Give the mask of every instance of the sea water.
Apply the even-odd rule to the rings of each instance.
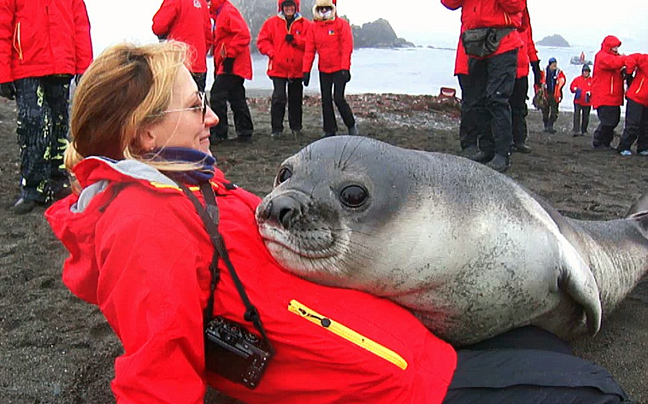
[[[389,93],[419,95],[438,95],[442,86],[456,89],[457,98],[462,96],[454,70],[456,49],[449,48],[416,47],[414,48],[382,49],[355,49],[352,55],[351,80],[347,86],[347,94],[372,93]],[[598,49],[582,47],[551,47],[537,46],[541,69],[545,69],[549,58],[553,57],[557,59],[559,68],[563,71],[567,79],[563,92],[563,99],[560,105],[560,110],[573,111],[573,95],[569,89],[572,80],[581,74],[582,64],[570,64],[572,57],[584,54],[586,61],[593,61]],[[272,90],[272,83],[267,74],[267,58],[259,54],[253,54],[253,79],[245,83],[246,89],[257,90]],[[316,59],[311,76],[311,82],[305,93],[319,93],[317,65]],[[213,82],[213,62],[210,58],[208,65],[210,70],[208,74],[208,90]],[[533,96],[533,73],[529,72],[529,107]]]

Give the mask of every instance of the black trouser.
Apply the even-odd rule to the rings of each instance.
[[[492,137],[488,129],[477,125],[477,122],[486,122],[488,119],[488,113],[482,104],[478,104],[479,97],[477,92],[478,88],[474,85],[474,81],[478,78],[476,74],[471,76],[462,74],[458,74],[458,78],[459,84],[462,91],[461,108],[461,118],[459,131],[460,143],[462,150],[469,148],[478,148],[487,153],[494,153],[494,146]],[[484,131],[489,134],[485,136]]]
[[[556,100],[553,92],[547,91],[546,95],[547,99],[547,106],[542,109],[543,122],[545,126],[552,126],[557,119],[559,110],[559,106]]]
[[[580,133],[584,135],[587,131],[589,123],[589,119],[591,110],[591,106],[583,106],[579,104],[574,103],[573,129],[573,132],[576,134]]]
[[[247,104],[244,83],[244,78],[233,74],[222,74],[216,76],[210,92],[210,99],[211,107],[219,119],[219,123],[215,126],[211,127],[210,131],[212,136],[218,139],[226,139],[228,131],[227,105],[228,101],[233,113],[235,129],[238,135],[242,137],[251,137],[253,133],[253,125],[249,108]]]
[[[624,131],[617,149],[620,151],[625,150],[629,150],[635,141],[637,141],[637,152],[640,152],[648,150],[648,107],[642,105],[630,99],[628,99],[626,106],[625,124]]]
[[[509,102],[514,87],[517,67],[517,49],[483,59],[469,58],[469,74],[471,90],[467,93],[478,98],[474,100],[469,100],[469,104],[482,106],[488,114],[475,114],[476,124],[480,132],[487,133],[484,129],[489,127],[494,139],[495,153],[505,156],[510,156],[510,148],[513,140],[512,133],[511,108]]]
[[[207,73],[191,73],[193,78],[197,85],[199,91],[204,92],[206,87],[206,77]]]
[[[274,89],[272,94],[271,103],[271,127],[273,133],[282,132],[284,128],[283,123],[285,114],[286,104],[288,104],[288,113],[290,129],[297,131],[302,130],[302,109],[303,87],[301,78],[289,78],[271,77]]]
[[[341,72],[341,70],[333,73],[319,73],[321,95],[322,99],[323,129],[326,134],[335,134],[338,129],[333,104],[334,102],[347,128],[352,128],[355,124],[355,119],[352,111],[345,99],[345,88],[347,82]]]
[[[524,76],[516,79],[511,97],[509,99],[509,104],[511,108],[512,132],[513,143],[516,145],[524,145],[526,142],[528,134],[528,130],[526,120],[528,113],[527,101],[528,97],[528,77]]]
[[[25,199],[46,202],[52,199],[53,194],[61,190],[68,183],[63,161],[63,156],[67,143],[69,116],[68,108],[69,104],[69,90],[71,77],[49,77],[25,78],[14,81],[17,94],[16,98],[18,109],[17,132],[18,143],[21,153],[21,197]]]
[[[599,106],[597,109],[597,114],[600,122],[593,136],[593,146],[598,147],[598,146],[609,147],[613,141],[614,135],[614,130],[620,121],[620,106]]]
[[[573,404],[599,404],[632,403],[625,392],[604,368],[572,355],[570,347],[566,343],[544,330],[534,327],[525,327],[509,332],[469,348],[458,350],[458,358],[457,367],[443,404],[464,404],[468,403],[495,404],[505,403],[546,404],[568,403]]]

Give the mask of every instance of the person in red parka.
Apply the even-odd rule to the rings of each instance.
[[[351,79],[350,67],[353,48],[353,37],[351,28],[348,22],[337,15],[336,0],[316,0],[313,10],[314,20],[307,37],[303,66],[304,85],[308,86],[315,54],[319,56],[318,68],[322,103],[324,137],[336,135],[338,128],[333,107],[334,102],[350,135],[358,135],[358,130],[355,118],[351,109],[345,98],[345,91],[346,85]]]
[[[16,99],[18,110],[17,136],[21,155],[21,196],[11,209],[15,214],[29,213],[37,205],[43,205],[69,193],[69,186],[62,159],[67,142],[70,84],[73,77],[78,81],[92,60],[93,56],[90,32],[90,25],[84,0],[0,0],[0,95],[11,100]]]
[[[594,133],[592,143],[593,149],[610,150],[614,135],[614,130],[620,121],[621,106],[624,98],[624,78],[625,56],[618,53],[618,49],[621,45],[621,41],[617,37],[610,35],[604,38],[599,52],[595,55],[592,86],[592,106],[596,110],[600,122]]]
[[[591,69],[588,64],[584,64],[582,68],[582,74],[574,79],[570,86],[570,90],[574,95],[573,137],[586,135],[589,123],[589,117],[591,110],[591,100],[592,88],[591,90],[592,79],[590,75]]]
[[[260,53],[269,57],[267,73],[273,83],[273,91],[271,101],[271,135],[275,137],[280,136],[284,129],[283,123],[287,103],[288,105],[289,126],[294,136],[301,134],[302,126],[303,75],[302,70],[306,38],[311,22],[299,14],[300,0],[278,0],[279,13],[265,21],[258,35],[257,44]]]
[[[191,46],[193,54],[191,62],[191,71],[200,91],[205,91],[206,83],[207,63],[206,59],[207,53],[211,46],[212,36],[212,30],[209,9],[205,0],[164,0],[162,4],[154,16],[152,28],[154,34],[161,40],[175,40],[187,43]]]
[[[219,123],[211,129],[212,142],[215,142],[228,139],[228,128],[227,105],[229,102],[233,115],[235,128],[237,135],[236,140],[242,142],[251,142],[254,129],[253,123],[247,102],[244,84],[245,79],[251,80],[253,72],[250,50],[251,34],[246,22],[237,8],[228,0],[212,0],[210,7],[212,17],[214,21],[213,44],[213,57],[215,69],[215,79],[210,92],[210,104],[219,118]]]
[[[627,103],[626,108],[625,124],[623,133],[617,149],[621,155],[631,155],[631,147],[636,141],[637,145],[637,154],[644,157],[648,156],[648,54],[637,54],[628,55],[626,58],[626,80],[630,83],[626,92]]]
[[[324,404],[341,403],[412,404],[498,403],[599,402],[602,395],[626,396],[606,371],[562,351],[566,344],[540,330],[523,329],[460,352],[461,362],[453,348],[430,333],[413,314],[389,300],[353,290],[328,287],[306,281],[282,269],[268,252],[257,228],[255,214],[260,198],[230,183],[216,167],[210,149],[209,128],[219,122],[186,68],[187,46],[177,41],[140,46],[121,44],[107,49],[89,69],[76,94],[71,123],[72,142],[66,153],[66,167],[73,171],[78,182],[75,193],[52,205],[45,214],[55,234],[70,252],[63,266],[63,282],[76,296],[98,307],[124,347],[116,361],[111,385],[117,404],[203,404],[207,385],[246,403]],[[205,340],[205,322],[216,316],[238,324],[260,340],[267,338],[275,351],[254,390],[240,382],[254,367],[222,352],[211,355],[213,343]],[[223,256],[215,256],[207,220],[217,227],[232,266],[257,315],[244,304],[231,271],[225,266]],[[213,199],[208,218],[203,222],[196,209],[207,201]],[[265,337],[248,323],[259,318]],[[251,340],[234,338],[240,351]],[[511,341],[536,348],[531,350],[510,345]],[[538,338],[551,346],[547,349],[537,343]]]
[[[473,159],[486,162],[488,166],[500,172],[506,171],[510,166],[510,154],[513,141],[510,100],[517,75],[518,53],[522,51],[523,41],[519,31],[522,26],[522,13],[526,5],[526,0],[441,0],[442,5],[451,10],[461,9],[461,32],[455,65],[455,73],[458,77],[462,91],[462,116],[474,116],[475,122],[470,124],[468,130],[473,127],[478,134],[492,133],[494,137],[495,154],[487,155],[483,149],[478,157],[473,155]]]

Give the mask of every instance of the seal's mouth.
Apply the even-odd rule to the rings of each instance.
[[[280,260],[279,258],[289,254],[310,260],[325,259],[333,257],[338,254],[335,247],[335,238],[330,231],[326,231],[322,229],[318,231],[297,233],[293,231],[288,231],[281,227],[275,226],[267,222],[259,224],[259,232],[264,242],[276,259]]]

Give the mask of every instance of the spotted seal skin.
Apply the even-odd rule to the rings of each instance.
[[[570,339],[599,330],[602,320],[631,290],[648,270],[648,192],[632,207],[624,219],[605,221],[580,221],[567,218],[509,178],[484,166],[456,156],[398,148],[366,137],[339,136],[319,140],[285,161],[280,168],[273,190],[257,208],[257,220],[262,237],[274,258],[289,271],[314,282],[332,286],[357,289],[390,299],[410,309],[438,336],[457,346],[475,343],[514,328],[531,324],[540,326],[563,338]]]

